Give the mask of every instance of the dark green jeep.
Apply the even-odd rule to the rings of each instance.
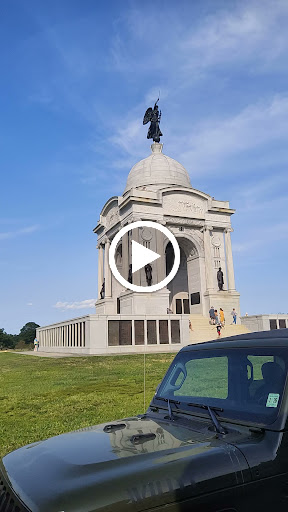
[[[0,467],[0,512],[76,512],[183,511],[224,512],[288,511],[288,426],[287,417],[288,405],[287,382],[288,356],[288,329],[250,334],[185,347],[176,356],[154,396],[146,414],[80,430],[28,445],[5,456]]]

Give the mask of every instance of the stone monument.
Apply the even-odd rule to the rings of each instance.
[[[208,312],[212,304],[218,310],[222,307],[227,321],[234,307],[240,317],[239,294],[235,288],[231,237],[231,217],[236,210],[231,209],[228,201],[217,200],[205,193],[193,188],[187,170],[177,161],[163,153],[163,144],[159,142],[162,135],[160,128],[161,113],[158,108],[157,101],[154,106],[146,111],[143,124],[150,122],[147,137],[153,139],[150,155],[134,165],[128,175],[125,188],[121,195],[111,197],[104,205],[94,232],[97,236],[98,260],[98,288],[95,314],[89,315],[37,329],[37,336],[40,340],[40,350],[102,354],[139,351],[175,351],[191,342],[189,331],[190,323],[194,342],[213,338],[208,321]],[[109,264],[109,248],[114,237],[123,227],[140,220],[161,223],[174,234],[180,248],[180,264],[177,274],[166,287],[156,292],[137,293],[120,284],[112,275]],[[141,286],[150,286],[160,282],[169,274],[174,262],[174,252],[170,241],[165,238],[161,231],[142,226],[126,232],[117,246],[115,260],[118,271],[130,284]],[[160,257],[133,273],[132,264],[132,240],[157,253]],[[199,331],[197,339],[196,319],[209,329],[207,337],[203,339],[203,329]]]
[[[231,209],[228,201],[219,201],[207,194],[199,191],[192,187],[188,172],[180,163],[163,153],[163,145],[159,142],[162,135],[160,128],[161,113],[158,109],[157,101],[153,108],[147,109],[142,124],[150,123],[147,138],[153,138],[150,156],[135,164],[128,176],[126,186],[122,195],[113,197],[106,202],[100,214],[100,220],[94,230],[98,237],[99,256],[98,261],[98,299],[96,303],[96,311],[100,314],[113,314],[117,312],[128,314],[149,314],[156,310],[163,314],[168,310],[172,310],[175,314],[195,314],[207,316],[211,304],[218,308],[223,307],[227,317],[234,306],[239,311],[239,294],[235,289],[232,251],[230,234],[232,231],[230,218],[236,210]],[[165,289],[150,294],[140,294],[126,289],[115,280],[111,273],[108,262],[109,247],[114,236],[123,226],[139,220],[151,220],[164,225],[174,234],[180,247],[181,259],[178,273]],[[131,245],[132,239],[159,254],[161,258],[147,267],[133,274],[133,283],[141,286],[161,281],[169,272],[173,263],[173,249],[160,233],[144,228],[128,232],[124,237],[116,255],[117,268],[122,275],[131,282]],[[99,294],[105,277],[105,300],[99,300]]]

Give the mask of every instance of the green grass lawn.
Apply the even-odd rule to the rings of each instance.
[[[143,377],[143,355],[122,356],[62,358],[56,359],[0,352],[0,416],[0,455],[29,443],[75,429],[137,414],[144,412]],[[148,354],[146,358],[146,408],[149,404],[157,385],[162,379],[167,368],[174,357],[174,354]]]

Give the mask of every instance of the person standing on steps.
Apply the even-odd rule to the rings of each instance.
[[[220,308],[219,317],[220,315],[220,321],[221,327],[224,327],[225,323],[225,319],[224,312],[222,308]]]
[[[236,324],[237,318],[237,314],[235,309],[234,307],[231,313],[231,314],[233,318],[233,322],[231,323]]]
[[[220,323],[219,322],[216,326],[216,328],[218,336],[219,338],[221,335],[221,327],[222,327]]]
[[[209,311],[210,321],[210,322],[213,326],[215,323],[215,311],[213,306],[212,305]]]

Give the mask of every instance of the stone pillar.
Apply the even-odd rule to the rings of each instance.
[[[105,242],[105,298],[108,297],[112,297],[112,281],[111,270],[109,264],[109,258],[110,240],[107,238]]]
[[[98,299],[100,299],[100,292],[102,287],[103,281],[103,247],[101,243],[98,247]]]
[[[235,289],[235,281],[233,263],[232,247],[231,242],[231,238],[230,233],[234,230],[231,228],[226,228],[225,231],[225,239],[226,261],[227,268],[228,286],[228,290],[230,291],[234,291]]]
[[[158,258],[155,263],[156,263],[157,273],[157,281],[158,283],[163,280],[166,276],[166,261],[164,249],[164,237],[162,233],[158,230],[156,232],[156,252],[161,255],[161,258]]]
[[[140,286],[140,270],[133,274],[132,275],[132,283],[138,286]],[[139,228],[136,228],[132,230],[132,240],[138,243],[140,243],[139,240]],[[130,262],[132,262],[132,260],[130,257]],[[133,272],[133,269],[132,270]],[[128,275],[127,276],[128,278]]]
[[[82,322],[81,327],[81,331],[82,347],[86,346],[85,345],[85,335],[84,331],[85,327],[85,322]]]
[[[203,230],[204,236],[204,245],[205,261],[206,281],[206,285],[207,291],[213,290],[214,288],[213,275],[212,260],[211,249],[210,236],[210,232],[213,228],[210,226],[204,226]]]
[[[81,337],[81,324],[82,323],[78,322],[78,326],[77,341],[77,346],[82,346],[80,345]]]
[[[129,262],[128,243],[128,233],[125,233],[122,238],[122,276],[126,281],[128,278]]]

